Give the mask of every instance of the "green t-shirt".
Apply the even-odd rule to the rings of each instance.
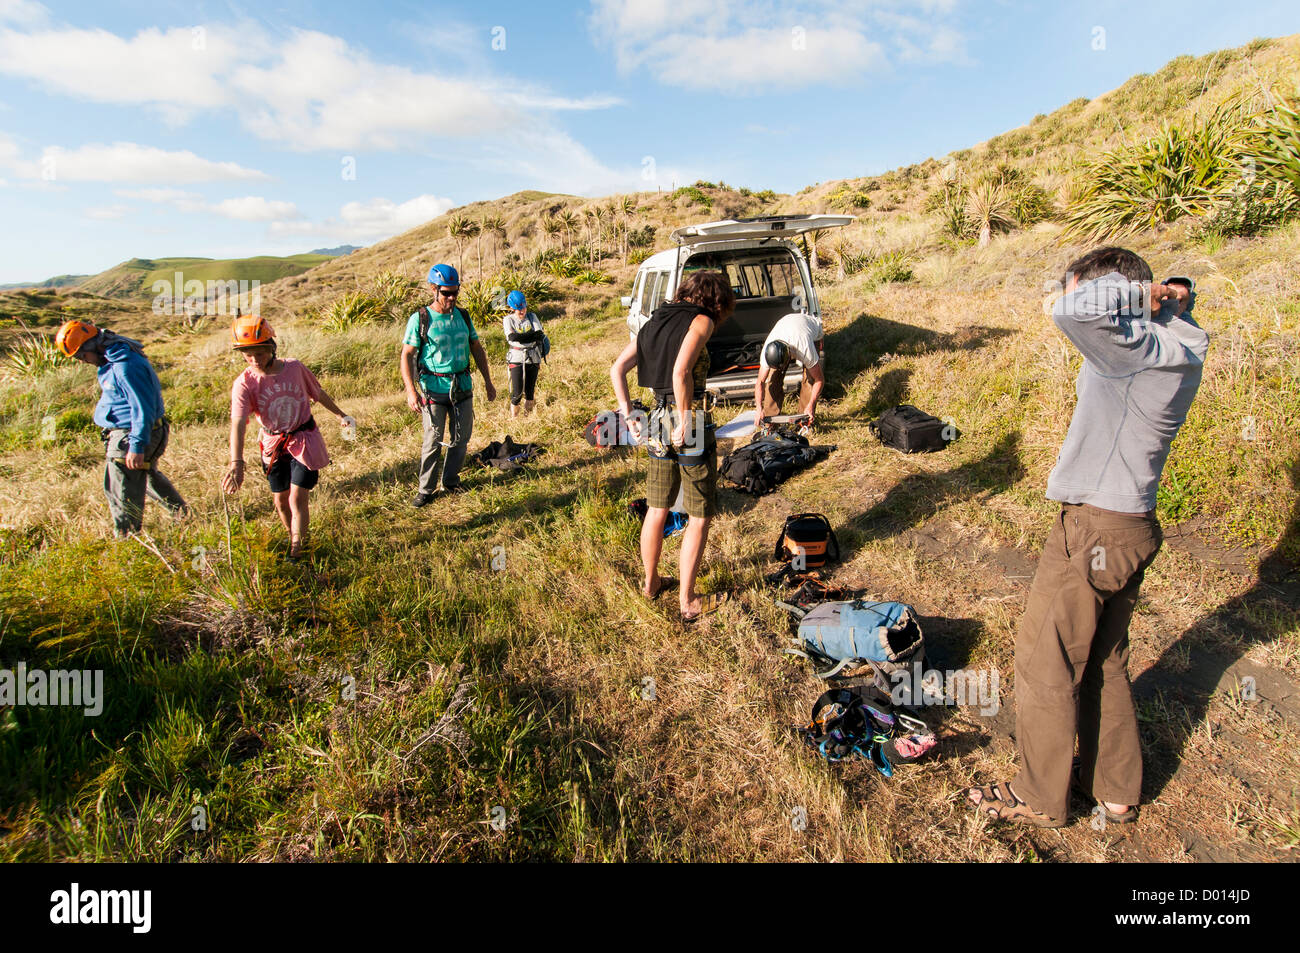
[[[422,384],[428,393],[451,393],[453,377],[435,375],[457,373],[459,389],[469,392],[472,386],[470,342],[478,340],[478,335],[467,315],[460,308],[453,308],[452,312],[444,315],[431,308],[424,349],[417,357],[417,366],[420,370]],[[420,311],[410,316],[403,339],[404,345],[419,348]]]

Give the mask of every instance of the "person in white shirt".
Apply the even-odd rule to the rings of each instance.
[[[766,339],[760,359],[760,367],[754,390],[756,428],[761,429],[765,418],[781,414],[784,395],[784,380],[790,362],[797,359],[803,368],[803,377],[796,413],[806,414],[808,418],[806,426],[811,429],[815,425],[817,404],[825,386],[824,365],[817,345],[824,337],[820,319],[805,313],[790,313],[778,320]]]
[[[503,319],[503,330],[508,343],[507,361],[511,385],[510,406],[510,415],[512,419],[519,415],[522,400],[524,415],[531,413],[535,405],[535,389],[538,373],[544,356],[543,341],[545,337],[540,319],[532,312],[528,310],[525,296],[521,290],[512,290],[507,297],[508,310]]]

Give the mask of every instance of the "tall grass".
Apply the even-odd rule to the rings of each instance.
[[[1182,124],[1167,124],[1155,135],[1137,144],[1108,151],[1086,164],[1066,216],[1068,234],[1091,241],[1123,236],[1174,222],[1186,216],[1219,218],[1215,229],[1226,234],[1247,234],[1286,220],[1297,212],[1297,185],[1300,181],[1300,121],[1293,106],[1285,100],[1266,113],[1250,113],[1241,97],[1233,97],[1207,115]]]
[[[52,336],[34,333],[24,325],[23,331],[16,341],[6,349],[0,361],[0,374],[10,380],[28,380],[41,377],[67,361],[56,347]]]
[[[418,282],[392,270],[378,275],[362,288],[344,294],[330,301],[317,312],[320,329],[328,333],[339,333],[355,326],[390,321],[406,316],[418,299]]]

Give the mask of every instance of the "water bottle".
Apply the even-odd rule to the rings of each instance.
[[[685,529],[688,521],[688,517],[685,513],[674,511],[670,511],[665,522],[664,533],[664,537],[667,538],[680,531]]]

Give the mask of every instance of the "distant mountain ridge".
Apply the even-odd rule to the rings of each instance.
[[[344,256],[363,247],[347,244],[284,257],[262,256],[228,259],[211,259],[194,257],[149,259],[133,258],[97,274],[69,274],[54,276],[43,281],[0,284],[0,291],[85,287],[96,294],[118,297],[149,293],[152,281],[162,278],[170,280],[178,270],[188,279],[210,280],[258,280],[265,283],[284,277],[293,276],[330,259]]]
[[[92,275],[59,275],[40,282],[20,282],[4,284],[0,284],[0,291],[22,289],[49,289],[59,287],[76,287]]]

